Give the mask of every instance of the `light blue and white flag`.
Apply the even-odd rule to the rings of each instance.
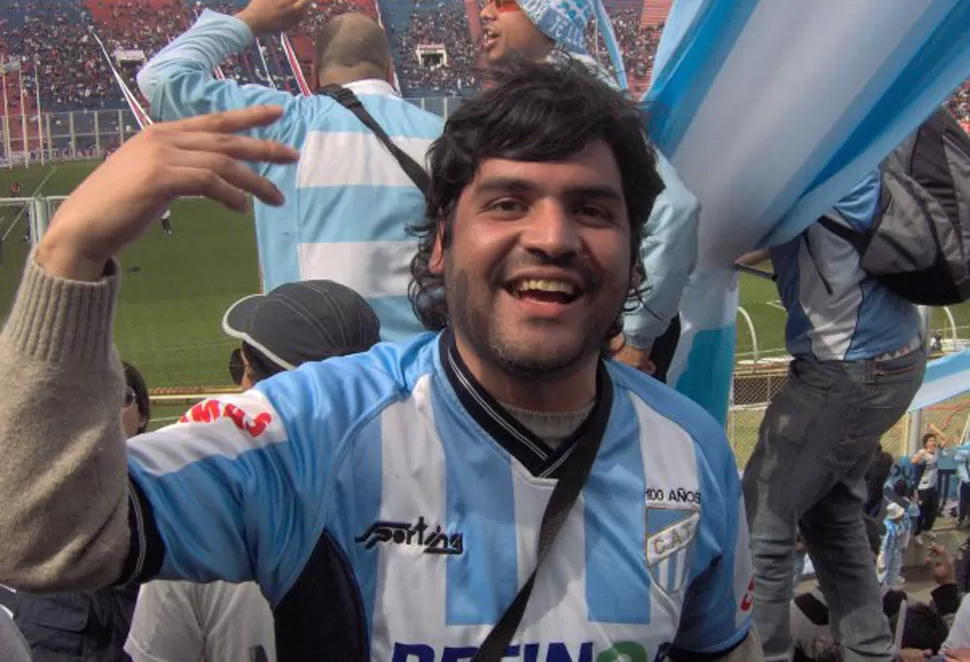
[[[958,353],[951,354],[930,362],[927,367],[921,387],[910,406],[909,411],[913,411],[936,404],[970,391],[970,349],[966,349]]]
[[[654,81],[643,101],[652,114],[651,135],[702,204],[697,269],[682,306],[683,335],[669,375],[669,382],[704,406],[722,422],[726,417],[734,355],[734,323],[737,305],[736,274],[730,265],[744,252],[785,242],[811,224],[915,129],[970,75],[970,2],[964,0],[677,0],[671,10],[655,61]]]

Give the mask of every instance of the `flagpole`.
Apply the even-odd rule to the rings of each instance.
[[[303,95],[307,97],[312,96],[310,89],[304,76],[298,60],[286,34],[281,32],[280,37],[280,42],[286,59],[297,82],[298,87]]]
[[[266,74],[268,86],[273,89],[277,89],[271,74],[259,40],[255,37],[254,43],[262,65]]]
[[[35,55],[34,67],[35,92],[37,109],[37,115],[38,135],[40,151],[41,165],[45,165],[44,136],[41,107],[40,84],[39,76],[40,72],[39,62]]]
[[[0,53],[0,72],[2,72],[2,84],[4,128],[5,146],[8,164],[8,169],[13,170],[13,165],[12,146],[10,132],[10,124],[7,88],[7,65],[4,56]]]
[[[29,167],[30,163],[30,155],[28,135],[28,128],[26,111],[25,92],[23,80],[23,63],[20,59],[18,70],[18,82],[20,98],[20,103],[19,107],[21,116],[22,144],[24,152],[24,161],[25,167]],[[28,100],[29,96],[26,96]]]

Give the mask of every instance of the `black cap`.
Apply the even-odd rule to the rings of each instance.
[[[364,299],[350,288],[329,280],[310,280],[281,285],[265,295],[251,295],[237,301],[225,312],[222,324],[225,333],[253,347],[282,370],[294,369],[303,363],[365,351],[379,341],[380,323],[374,311]]]

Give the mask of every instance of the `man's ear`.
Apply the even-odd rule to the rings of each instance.
[[[446,220],[438,223],[431,255],[429,261],[428,268],[430,273],[434,275],[443,275],[444,271],[444,238],[445,226]]]

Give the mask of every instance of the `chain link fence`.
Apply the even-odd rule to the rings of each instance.
[[[727,434],[739,467],[745,466],[755,448],[761,423],[769,402],[785,384],[787,377],[787,365],[790,358],[777,356],[755,363],[739,363],[735,371],[732,392],[732,400],[727,419]],[[946,435],[952,444],[970,443],[970,392],[923,409],[920,433],[932,430],[931,425]],[[882,437],[882,447],[895,458],[907,453],[911,414],[906,414]],[[955,352],[964,348],[966,341],[958,341],[966,335],[946,346]]]

